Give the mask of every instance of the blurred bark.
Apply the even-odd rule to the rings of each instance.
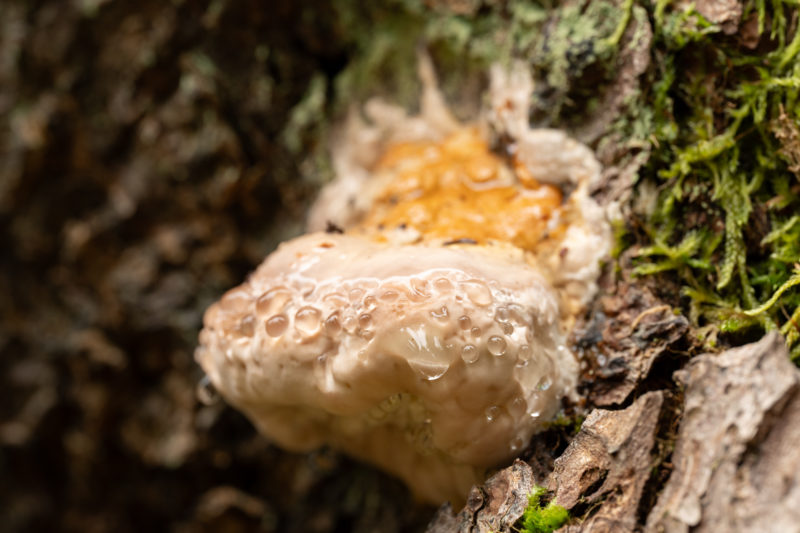
[[[330,453],[309,457],[284,454],[266,444],[240,415],[220,405],[205,407],[196,403],[194,389],[200,374],[192,355],[204,308],[247,274],[278,241],[301,230],[304,209],[318,184],[305,181],[297,168],[301,161],[280,138],[314,76],[340,70],[347,52],[329,1],[209,1],[5,0],[0,3],[0,267],[0,478],[0,529],[7,531],[328,531],[336,527],[367,531],[377,523],[391,532],[424,522],[400,484]],[[311,150],[313,139],[300,135],[298,150]]]

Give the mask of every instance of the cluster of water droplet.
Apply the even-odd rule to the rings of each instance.
[[[247,349],[247,343],[257,338],[256,344],[267,343],[264,347],[268,353],[270,346],[280,342],[286,347],[305,345],[310,349],[317,343],[319,351],[314,355],[319,364],[328,365],[344,336],[351,336],[366,346],[374,339],[381,325],[389,325],[401,339],[394,343],[412,368],[428,381],[440,378],[459,356],[463,364],[472,365],[484,357],[513,357],[518,368],[526,366],[531,360],[535,312],[513,301],[512,295],[461,272],[440,270],[427,272],[413,277],[395,277],[382,282],[372,278],[356,279],[334,285],[330,283],[315,284],[307,278],[295,277],[281,279],[261,292],[248,284],[228,292],[209,312],[206,322],[210,329],[217,328],[217,341],[229,359],[243,361],[268,356],[263,349]],[[201,343],[208,340],[210,334],[207,330],[201,336]]]
[[[486,396],[488,402],[479,407],[484,425],[512,428],[507,442],[510,452],[519,453],[527,442],[531,426],[550,397],[561,392],[550,391],[559,343],[547,341],[549,325],[542,321],[536,298],[524,297],[501,285],[472,278],[461,270],[439,269],[408,276],[397,276],[381,281],[369,277],[317,284],[296,275],[273,278],[269,286],[255,286],[249,282],[227,293],[209,312],[200,344],[211,343],[243,371],[248,362],[274,370],[273,362],[305,350],[314,369],[313,386],[324,395],[341,389],[341,376],[333,369],[338,356],[356,357],[366,364],[392,353],[405,361],[424,382],[438,381],[453,368],[460,367],[456,377],[467,373],[505,373],[525,391],[512,398]],[[394,393],[351,420],[367,427],[388,424],[398,428],[418,453],[426,454],[435,449],[433,420],[423,400],[411,389]],[[245,386],[246,372],[227,374],[228,384],[241,391]],[[212,389],[206,379],[198,388],[198,395],[204,402],[212,402]],[[530,365],[535,353],[536,365]]]

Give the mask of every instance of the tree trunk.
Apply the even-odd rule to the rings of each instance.
[[[0,366],[5,400],[0,408],[0,521],[8,531],[425,531],[511,531],[518,527],[533,486],[545,486],[550,499],[571,511],[565,531],[800,531],[799,455],[800,375],[789,359],[800,356],[800,270],[800,121],[798,113],[798,12],[787,2],[697,2],[692,5],[601,0],[544,7],[523,0],[255,1],[6,0],[0,4]],[[204,406],[195,400],[202,373],[192,360],[204,308],[241,280],[281,241],[302,231],[306,207],[332,172],[327,150],[333,127],[350,107],[375,94],[412,108],[417,105],[416,53],[422,45],[434,59],[443,89],[458,118],[469,119],[481,103],[490,64],[522,57],[537,75],[531,123],[565,130],[594,149],[605,170],[594,197],[621,212],[614,259],[606,266],[600,293],[573,332],[572,343],[586,364],[580,387],[586,402],[533,440],[518,461],[473,490],[463,511],[420,507],[397,481],[326,449],[308,456],[284,453],[262,439],[241,415],[220,403]]]

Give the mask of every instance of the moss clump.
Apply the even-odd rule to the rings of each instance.
[[[671,7],[660,1],[654,12],[656,82],[651,86],[654,121],[652,135],[656,148],[640,180],[654,182],[661,191],[655,209],[642,224],[650,244],[641,249],[637,274],[650,275],[669,271],[679,277],[692,319],[713,345],[718,333],[727,334],[732,341],[778,328],[786,337],[795,359],[800,355],[800,292],[793,288],[798,284],[800,255],[800,173],[796,162],[800,146],[798,92],[800,88],[800,33],[792,5],[779,1],[770,3],[769,10],[763,0],[745,2],[741,24],[747,27],[748,41],[739,35],[725,36],[721,28],[705,19],[689,5]]]
[[[525,510],[521,520],[521,527],[520,531],[523,533],[549,533],[561,527],[569,518],[569,514],[567,510],[551,501],[545,506],[541,506],[541,499],[548,491],[543,487],[535,486],[533,492],[529,496],[529,505]]]
[[[533,103],[541,112],[540,120],[557,126],[583,112],[581,107],[596,92],[598,83],[611,78],[616,67],[615,59],[621,48],[621,36],[632,17],[633,2],[628,0],[621,6],[610,0],[565,5],[554,9],[548,2],[520,1],[462,3],[459,8],[447,6],[447,2],[423,2],[419,0],[390,0],[380,3],[356,3],[345,0],[335,0],[340,31],[346,38],[354,58],[337,77],[334,88],[343,105],[375,94],[390,95],[392,100],[412,108],[420,92],[415,73],[417,47],[424,45],[439,66],[440,80],[449,102],[457,104],[464,95],[465,87],[473,87],[476,80],[485,79],[487,67],[494,61],[506,62],[513,57],[525,58],[535,68],[540,83]]]

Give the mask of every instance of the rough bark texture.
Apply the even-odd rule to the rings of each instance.
[[[568,532],[617,532],[634,531],[638,524],[638,508],[644,487],[650,476],[654,462],[653,452],[657,427],[664,401],[664,393],[660,391],[645,393],[629,407],[620,411],[594,410],[585,420],[581,430],[562,456],[556,460],[555,467],[547,486],[555,492],[556,502],[571,511],[580,505],[595,507],[582,524],[567,527]]]
[[[587,313],[587,319],[578,324],[574,333],[576,349],[588,366],[583,385],[592,404],[601,407],[617,406],[623,404],[630,396],[650,375],[655,365],[664,363],[654,377],[656,387],[664,387],[668,385],[669,368],[680,364],[681,355],[686,353],[686,337],[689,327],[688,321],[682,314],[676,314],[673,308],[655,296],[650,288],[639,281],[634,282],[626,275],[620,278],[609,268],[600,283],[602,295]],[[622,264],[630,261],[623,257]]]
[[[548,478],[535,479],[532,468],[520,461],[496,474],[481,487],[474,488],[465,507],[454,517],[449,506],[441,507],[427,533],[444,533],[452,530],[461,533],[511,532],[523,513],[534,484],[548,487],[556,503],[571,511],[574,515],[586,517],[583,523],[565,526],[562,530],[570,532],[628,532],[636,530],[639,524],[639,504],[646,484],[651,476],[653,466],[656,461],[655,440],[664,403],[664,392],[654,391],[643,395],[627,408],[616,411],[597,409],[590,413],[579,432],[556,462]]]
[[[695,358],[678,376],[686,386],[684,413],[672,459],[674,470],[647,522],[647,531],[688,532],[766,531],[783,532],[800,531],[800,446],[800,371],[790,363],[784,341],[776,334],[770,334],[759,342],[716,355],[705,355]]]
[[[598,409],[591,412],[564,453],[555,462],[554,470],[545,483],[558,503],[583,520],[560,529],[567,532],[620,532],[641,530],[646,516],[645,532],[711,531],[715,532],[760,531],[788,532],[800,531],[800,450],[800,371],[789,361],[784,339],[772,333],[758,342],[724,352],[698,356],[675,375],[685,388],[685,400],[681,410],[660,391],[646,392],[625,409],[614,411]],[[455,519],[445,508],[436,517],[443,526],[432,527],[429,532],[510,531],[508,508],[501,505],[467,505]],[[477,495],[492,494],[492,501],[502,502],[530,489],[530,476],[519,476],[520,464],[496,474],[484,489],[472,491]],[[662,464],[665,454],[659,443],[664,437],[675,438],[671,474],[651,511],[650,502],[661,484],[652,467]],[[677,414],[683,413],[676,438],[671,431]],[[475,516],[475,508],[483,510],[480,522],[466,518]],[[497,493],[497,486],[508,486],[506,496]],[[480,524],[493,524],[488,530]]]
[[[487,533],[503,531],[509,531],[520,518],[528,505],[528,497],[536,484],[532,468],[523,461],[516,460],[513,465],[495,474],[479,487],[473,487],[468,496],[465,506],[457,516],[452,516],[452,508],[448,505],[441,507],[428,527],[427,533],[444,533],[448,532],[469,533]]]

